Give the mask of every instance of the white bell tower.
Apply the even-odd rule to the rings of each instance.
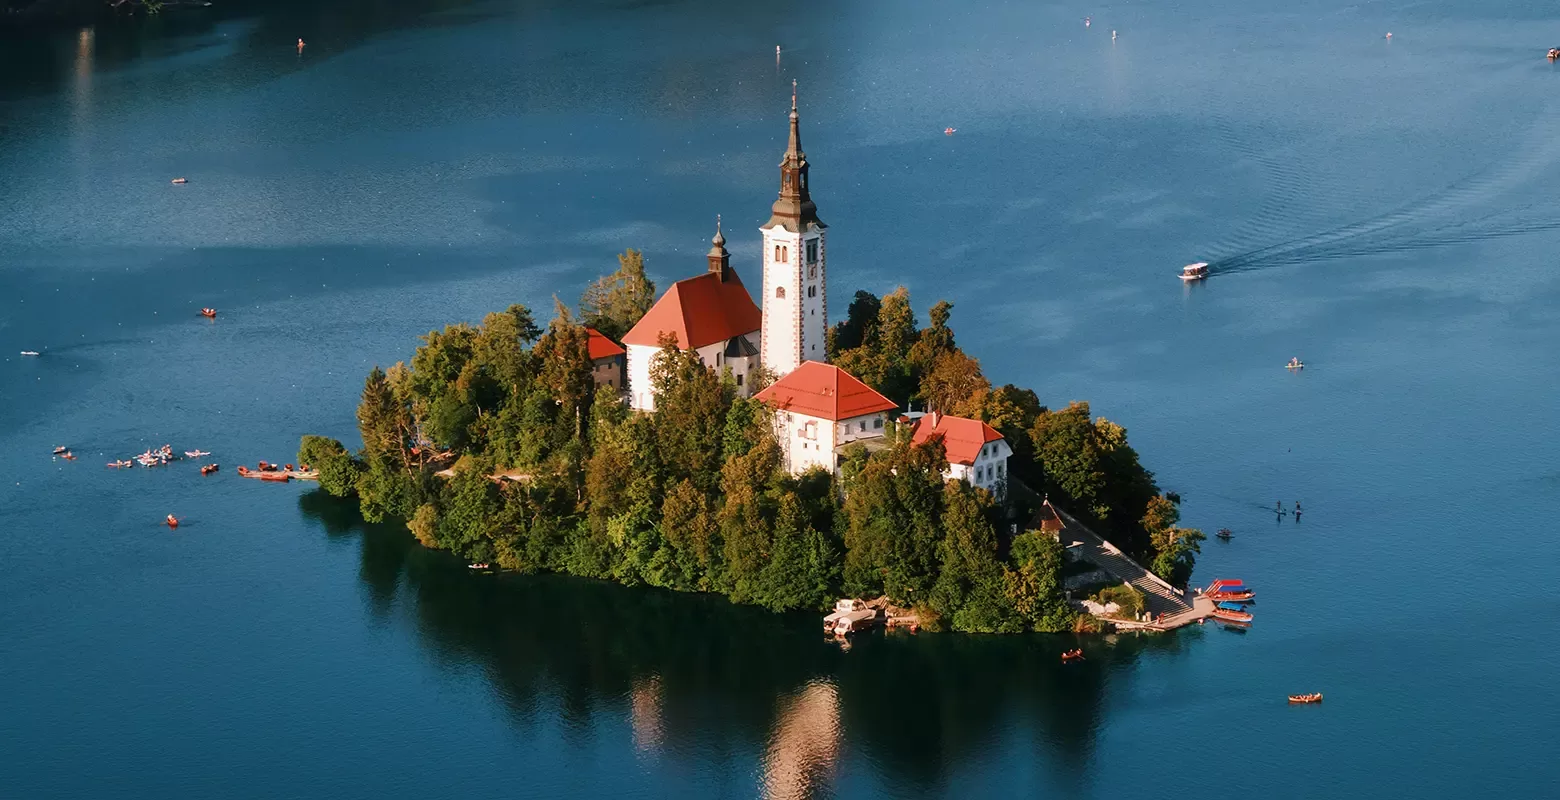
[[[809,166],[800,144],[796,89],[794,82],[788,146],[781,163],[781,183],[778,199],[773,203],[771,219],[760,228],[764,238],[761,361],[776,377],[785,375],[806,360],[827,361],[825,335],[827,324],[826,282],[826,225],[819,220],[808,187]]]

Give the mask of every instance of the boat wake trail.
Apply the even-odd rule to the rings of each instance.
[[[1467,244],[1560,229],[1560,215],[1551,203],[1510,204],[1510,194],[1539,180],[1560,162],[1560,141],[1536,123],[1529,126],[1526,145],[1517,147],[1518,157],[1505,158],[1427,194],[1379,214],[1355,222],[1209,260],[1208,275],[1223,275],[1346,258],[1404,253]],[[1258,235],[1272,222],[1272,199],[1260,206],[1255,221]],[[1293,176],[1291,170],[1279,169],[1280,193],[1287,195]]]

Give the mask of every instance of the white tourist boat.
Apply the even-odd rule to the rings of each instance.
[[[1196,281],[1206,279],[1208,276],[1209,265],[1205,262],[1198,262],[1184,267],[1180,275],[1181,280],[1188,282]]]

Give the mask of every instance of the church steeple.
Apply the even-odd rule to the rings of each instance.
[[[781,162],[781,183],[778,197],[772,207],[772,216],[764,228],[779,225],[792,232],[798,232],[815,225],[823,227],[816,214],[816,207],[811,199],[808,184],[809,165],[800,144],[799,119],[797,104],[796,83],[793,79],[792,106],[789,117],[790,124],[788,145]]]
[[[717,231],[712,240],[712,246],[707,255],[709,272],[717,274],[721,282],[726,282],[730,279],[731,273],[729,261],[731,255],[725,248],[725,240],[721,228],[720,216],[717,214]]]

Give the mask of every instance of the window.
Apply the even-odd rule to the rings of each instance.
[[[815,264],[818,260],[818,239],[812,239],[807,241],[806,253],[808,263]]]
[[[788,246],[781,246],[781,262],[788,262]]]
[[[874,419],[874,429],[882,429],[883,425],[883,420],[880,416]]]
[[[810,298],[817,296],[817,286],[809,286],[807,292],[807,296]]]
[[[999,463],[996,467],[997,475],[999,478],[1005,476],[1005,464]]]
[[[784,299],[786,295],[784,287],[776,287],[775,294],[776,299]]]
[[[866,431],[867,427],[865,421],[860,421],[858,430],[862,432]]]
[[[736,384],[738,387],[742,387],[744,383],[744,374],[739,373],[735,376],[736,378]]]
[[[777,244],[774,247],[773,261],[777,262],[781,262],[781,246]]]

